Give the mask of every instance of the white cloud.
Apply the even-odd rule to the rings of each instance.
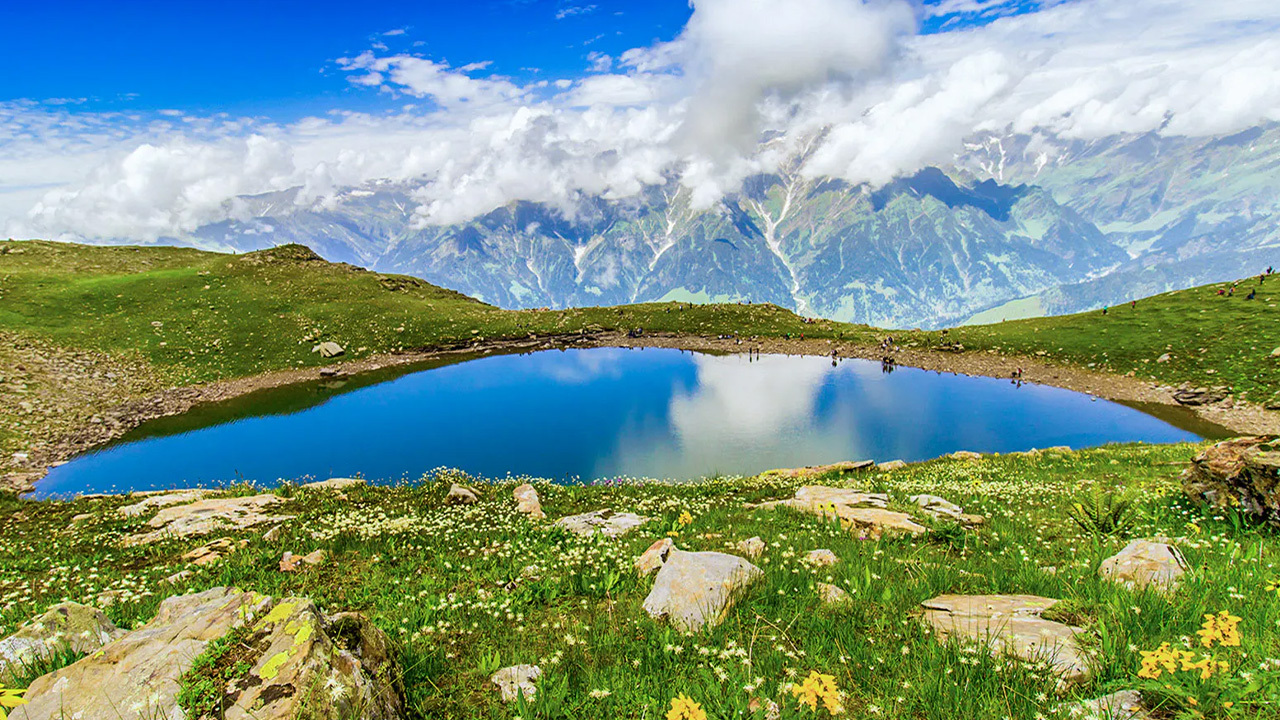
[[[21,102],[0,103],[0,228],[15,236],[111,237],[140,239],[179,234],[237,211],[232,197],[300,186],[304,204],[323,199],[337,189],[381,178],[416,182],[420,223],[456,223],[518,199],[545,202],[570,212],[582,196],[626,197],[674,175],[692,190],[697,206],[708,206],[748,175],[775,168],[789,149],[819,137],[803,172],[877,184],[925,165],[945,162],[975,133],[1004,130],[1079,138],[1152,131],[1185,135],[1225,134],[1280,117],[1280,3],[1264,0],[1189,3],[1181,0],[1082,0],[1048,3],[1040,12],[999,18],[979,27],[926,35],[910,35],[912,9],[900,2],[845,0],[695,0],[693,18],[676,40],[628,51],[608,66],[597,56],[598,75],[525,85],[491,73],[484,62],[456,68],[418,55],[365,53],[337,61],[353,85],[425,100],[386,114],[335,111],[289,124],[220,115],[91,113],[76,106]],[[1000,15],[1006,4],[981,0],[955,0],[941,5],[953,13]],[[763,129],[778,137],[763,147],[755,142]]]
[[[555,17],[558,21],[570,17],[584,15],[592,13],[598,8],[595,4],[590,5],[576,6],[567,6],[560,9],[556,12]]]

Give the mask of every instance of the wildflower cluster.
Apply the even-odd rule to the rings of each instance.
[[[700,705],[684,693],[680,693],[676,697],[672,699],[670,708],[666,715],[666,720],[707,720],[707,715]]]
[[[844,710],[841,699],[841,694],[835,682],[834,676],[820,673],[815,670],[810,672],[809,676],[801,683],[792,687],[791,692],[803,706],[807,706],[810,710],[817,711],[819,703],[832,715],[842,714]]]
[[[12,689],[0,688],[0,720],[7,720],[7,711],[27,703],[25,699],[22,698],[22,694],[25,693],[25,689]]]
[[[1155,650],[1141,652],[1142,658],[1139,677],[1147,679],[1158,679],[1165,673],[1173,674],[1180,670],[1185,672],[1199,671],[1202,681],[1211,678],[1215,671],[1224,672],[1229,671],[1229,664],[1224,661],[1219,661],[1208,655],[1202,655],[1199,659],[1195,659],[1195,654],[1190,651],[1173,649],[1169,642],[1164,642]]]

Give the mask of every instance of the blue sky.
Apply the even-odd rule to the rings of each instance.
[[[615,56],[626,50],[674,39],[693,12],[686,0],[487,0],[407,2],[357,2],[325,0],[270,2],[231,0],[213,3],[78,0],[59,2],[9,2],[0,7],[0,26],[11,29],[4,40],[8,68],[0,85],[0,100],[87,99],[81,109],[220,111],[289,120],[337,105],[354,110],[370,110],[390,100],[350,84],[332,61],[383,45],[386,53],[415,53],[458,67],[471,63],[492,62],[481,74],[501,74],[522,83],[582,76],[593,52]],[[924,32],[974,23],[975,15],[921,18]],[[1037,1],[1001,1],[1002,14],[1035,8]],[[924,5],[935,6],[947,0],[925,0]]]

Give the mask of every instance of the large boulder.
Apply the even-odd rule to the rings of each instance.
[[[554,526],[583,537],[590,537],[598,533],[607,537],[618,537],[628,533],[645,523],[648,519],[632,513],[615,513],[611,510],[605,509],[561,518],[555,522]]]
[[[326,341],[315,345],[312,349],[312,353],[319,353],[324,358],[330,358],[343,355],[345,351],[343,347],[337,343],[332,341]]]
[[[674,542],[669,536],[655,541],[636,560],[634,565],[637,572],[641,577],[647,576],[661,568],[674,547]]]
[[[1099,574],[1135,589],[1150,587],[1167,592],[1175,588],[1187,567],[1186,561],[1178,549],[1166,543],[1152,540],[1134,540],[1115,555],[1104,560],[1099,567]]]
[[[452,483],[445,499],[446,504],[455,505],[459,505],[472,504],[478,501],[478,497],[473,490],[456,483]]]
[[[246,529],[260,524],[291,519],[291,516],[272,515],[269,511],[273,506],[285,502],[279,497],[270,493],[251,496],[205,498],[188,504],[165,507],[146,523],[154,531],[132,538],[132,544],[144,544],[168,538],[204,535],[219,530],[231,530]]]
[[[540,505],[540,500],[535,488],[531,484],[525,483],[514,489],[513,497],[517,505],[517,511],[532,519],[545,519],[545,514]]]
[[[48,611],[19,627],[16,632],[0,641],[0,687],[10,683],[29,665],[49,658],[53,653],[64,650],[79,654],[90,653],[124,634],[101,610],[72,602],[52,606]]]
[[[718,625],[731,605],[737,592],[763,574],[761,570],[740,557],[720,552],[690,552],[673,549],[658,572],[652,589],[642,605],[645,610],[654,619],[666,618],[673,626],[684,632],[695,632],[706,625]]]
[[[1275,438],[1253,437],[1242,437],[1218,443],[1197,454],[1182,476],[1182,486],[1187,495],[1196,501],[1220,508],[1232,507],[1258,520],[1280,528],[1280,446]]]
[[[1055,604],[1058,600],[1030,595],[942,595],[921,603],[925,609],[923,619],[940,639],[954,638],[985,645],[993,655],[1010,654],[1028,661],[1047,661],[1065,682],[1075,682],[1087,679],[1090,671],[1085,654],[1076,637],[1081,629],[1042,618],[1041,614]]]
[[[1173,393],[1173,399],[1180,404],[1187,406],[1198,406],[1216,403],[1226,399],[1229,394],[1229,389],[1221,387],[1213,388],[1193,388],[1181,389]]]
[[[183,678],[210,643],[236,628],[241,634],[234,645],[238,664],[248,669],[223,687],[221,717],[232,720],[334,720],[356,716],[378,720],[402,717],[401,690],[386,637],[361,615],[346,613],[326,619],[310,601],[293,599],[278,602],[259,594],[222,587],[195,594],[165,599],[153,621],[67,667],[36,680],[25,696],[30,703],[13,711],[14,720],[118,720],[121,707],[140,717],[186,718],[176,702]]]

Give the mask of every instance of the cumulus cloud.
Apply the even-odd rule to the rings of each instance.
[[[1006,15],[1009,4],[990,0],[948,0],[927,10],[895,0],[695,0],[691,20],[674,40],[631,50],[609,62],[597,55],[594,75],[525,84],[494,74],[483,62],[456,68],[421,55],[368,52],[336,61],[353,86],[420,101],[380,114],[335,110],[290,124],[218,115],[92,113],[75,106],[0,102],[0,226],[14,236],[150,239],[181,234],[243,210],[236,196],[296,188],[302,206],[331,199],[340,189],[384,178],[413,184],[420,224],[460,222],[515,200],[546,202],[570,214],[583,197],[623,198],[674,178],[690,189],[696,207],[708,207],[752,173],[772,171],[805,147],[802,173],[876,185],[931,164],[946,163],[974,135],[1011,132],[1085,139],[1124,133],[1221,135],[1280,118],[1280,5],[1271,0],[1188,3],[1181,0],[1056,0],[1029,14]],[[945,13],[988,18],[975,27],[915,35],[913,15]]]

